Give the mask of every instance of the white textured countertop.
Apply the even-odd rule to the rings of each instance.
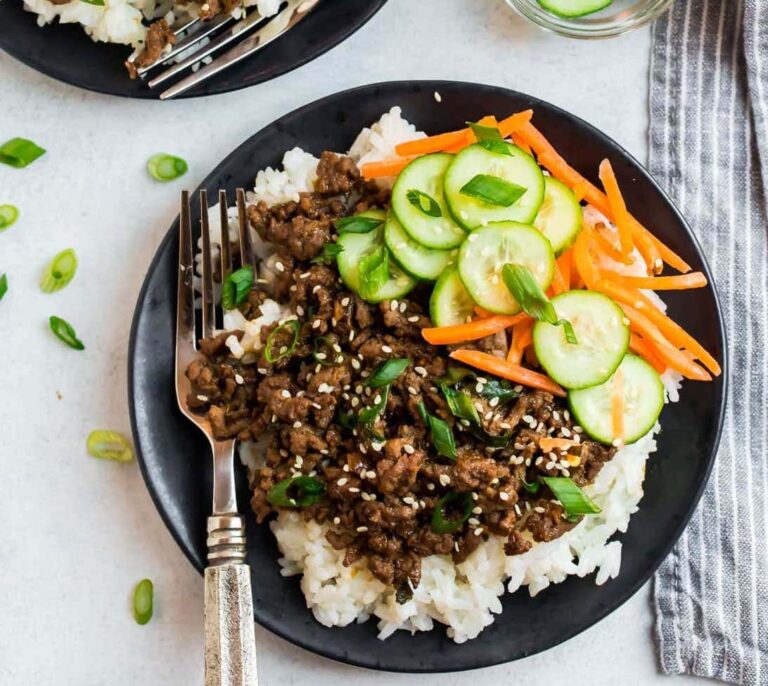
[[[191,164],[183,185],[193,189],[215,164],[252,133],[288,111],[332,92],[375,81],[415,78],[473,80],[513,88],[546,99],[592,122],[644,161],[646,155],[648,30],[604,42],[578,42],[544,34],[518,17],[499,0],[391,0],[367,26],[342,45],[298,71],[249,90],[200,100],[164,103],[125,100],[92,94],[52,81],[0,53],[0,140],[25,135],[47,148],[48,154],[24,171],[0,166],[0,202],[18,205],[22,218],[0,237],[0,273],[8,272],[10,289],[0,306],[0,495],[4,532],[0,559],[0,684],[7,686],[188,685],[202,683],[202,581],[174,544],[150,501],[136,465],[104,463],[85,455],[85,437],[92,428],[112,428],[129,433],[126,387],[127,341],[135,300],[150,259],[175,214],[180,182],[164,185],[150,180],[143,169],[148,156],[161,150],[181,155]],[[256,627],[262,686],[329,685],[345,680],[365,686],[381,684],[467,686],[481,679],[488,684],[686,684],[705,682],[659,676],[651,638],[652,615],[648,587],[599,625],[546,654],[476,673],[418,677],[367,672],[317,658]],[[43,295],[36,286],[43,263],[64,247],[75,247],[81,265],[73,284],[56,295]],[[133,585],[145,576],[155,582],[156,614],[149,626],[136,626],[129,611]],[[64,347],[47,331],[47,317],[54,313],[71,321],[88,348],[81,354]]]

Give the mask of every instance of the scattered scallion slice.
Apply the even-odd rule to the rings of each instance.
[[[481,396],[489,400],[495,398],[499,398],[499,404],[502,405],[511,400],[516,398],[521,394],[508,381],[496,379],[486,379],[483,383],[473,386],[473,390]],[[444,376],[437,379],[438,385],[454,386],[462,382],[465,386],[470,381],[476,379],[476,374],[472,371],[464,367],[457,365],[451,365]]]
[[[410,204],[425,214],[432,217],[442,217],[442,211],[437,201],[428,194],[417,189],[409,189],[406,194],[406,198]]]
[[[77,337],[75,330],[67,321],[56,316],[49,317],[49,324],[52,331],[56,337],[70,347],[76,350],[84,350],[85,346]]]
[[[539,481],[534,481],[530,483],[525,481],[525,479],[522,479],[522,484],[526,491],[532,494],[536,494],[540,489],[541,485]]]
[[[499,141],[503,140],[500,132],[497,126],[490,126],[484,125],[474,122],[466,122],[473,133],[478,142],[489,140],[495,140]]]
[[[65,249],[56,255],[46,267],[41,277],[40,284],[41,290],[46,293],[52,293],[58,291],[67,286],[75,275],[78,264],[77,257],[73,249]]]
[[[8,281],[7,276],[4,272],[0,277],[0,301],[8,291]]]
[[[298,342],[300,327],[298,320],[292,319],[283,323],[274,329],[268,336],[265,347],[265,358],[271,365],[292,354],[296,347]],[[291,331],[291,339],[289,345],[282,345],[275,353],[274,348],[277,338],[281,333]]]
[[[464,493],[450,492],[439,500],[432,514],[431,521],[431,527],[434,532],[440,534],[453,533],[459,530],[471,516],[474,505],[471,493]]]
[[[502,140],[492,139],[478,141],[478,145],[482,147],[486,150],[492,153],[514,157],[511,146],[506,142]]]
[[[558,320],[556,310],[529,269],[521,265],[513,264],[505,264],[502,269],[502,277],[507,288],[526,314],[539,321],[543,321],[555,326],[563,326],[564,331],[567,342],[574,345],[578,343],[572,324],[568,320],[562,319]]]
[[[279,482],[271,488],[267,495],[267,500],[271,505],[279,507],[304,507],[314,504],[322,499],[325,487],[321,480],[307,475],[296,475]]]
[[[481,426],[481,420],[476,408],[469,395],[461,391],[456,390],[445,384],[441,384],[440,388],[453,415],[468,422],[473,425],[477,426]]]
[[[340,347],[331,339],[324,336],[316,338],[314,343],[313,358],[320,364],[324,366],[332,366],[339,364],[343,361],[343,357],[340,351]]]
[[[449,424],[443,420],[433,415],[429,414],[423,402],[420,402],[418,406],[418,412],[424,424],[430,431],[432,441],[439,455],[455,460],[457,456],[455,442],[452,430]]]
[[[82,0],[80,1],[85,2],[89,4],[97,6],[105,6],[105,0]]]
[[[22,138],[13,138],[0,146],[0,163],[2,163],[17,168],[22,168],[27,166],[47,152],[30,140]]]
[[[147,579],[142,579],[135,588],[133,599],[133,613],[135,621],[140,625],[144,625],[148,623],[152,617],[153,613],[153,584],[151,580]]]
[[[527,188],[505,180],[499,177],[485,174],[477,174],[460,189],[460,193],[492,205],[506,207],[511,206],[526,193]]]
[[[133,460],[133,450],[130,442],[126,437],[119,433],[107,430],[94,430],[88,435],[86,444],[88,453],[93,457],[121,462],[129,462]]]
[[[362,297],[367,300],[374,298],[381,287],[386,283],[389,278],[389,254],[386,246],[380,245],[361,259],[359,268],[360,282],[360,289]]]
[[[358,234],[368,233],[382,225],[385,222],[381,219],[359,215],[346,217],[336,221],[334,225],[339,234],[348,233],[360,233]]]
[[[18,220],[19,212],[15,206],[9,204],[0,205],[0,231],[3,231],[13,225]]]
[[[601,513],[601,508],[590,499],[586,494],[573,480],[568,477],[541,477],[541,481],[545,483],[550,489],[563,508],[566,514],[570,519],[580,515]]]
[[[184,175],[188,170],[188,164],[184,159],[164,153],[158,153],[149,158],[147,165],[147,170],[150,176],[156,180],[166,182],[174,180]]]
[[[333,242],[324,244],[320,253],[310,261],[315,264],[322,264],[326,265],[331,264],[335,261],[339,254],[344,250],[343,246],[337,243],[331,243]]]
[[[389,386],[385,386],[374,396],[374,400],[373,404],[361,410],[358,414],[358,423],[365,425],[372,423],[381,413],[386,407],[389,395]]]
[[[408,358],[393,358],[380,363],[371,375],[369,376],[364,385],[373,388],[380,388],[389,385],[401,375],[412,361]]]
[[[243,267],[226,276],[222,284],[221,295],[221,305],[224,310],[232,310],[246,300],[254,282],[254,271],[252,267]]]

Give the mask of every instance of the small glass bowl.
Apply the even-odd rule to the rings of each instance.
[[[505,1],[522,15],[545,29],[568,37],[584,39],[605,38],[619,35],[633,30],[653,20],[669,8],[674,0],[615,0],[609,7],[590,15],[571,18],[560,17],[547,11],[535,0],[507,0]]]

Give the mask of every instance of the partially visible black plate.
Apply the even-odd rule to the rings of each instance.
[[[645,484],[646,494],[623,540],[623,558],[620,576],[598,588],[593,578],[570,578],[531,599],[525,591],[503,597],[504,612],[477,639],[458,646],[450,642],[442,628],[413,636],[401,631],[384,642],[377,640],[374,621],[331,630],[316,623],[305,604],[297,578],[280,577],[275,540],[267,526],[258,526],[248,517],[248,560],[252,568],[255,617],[259,623],[288,640],[324,656],[368,668],[414,672],[441,672],[483,667],[524,657],[557,645],[594,624],[628,599],[652,574],[676,542],[700,498],[717,449],[723,415],[727,370],[712,383],[685,383],[681,401],[664,409],[658,452],[649,459]],[[201,185],[210,192],[250,185],[257,169],[280,163],[283,152],[297,145],[317,155],[325,149],[346,151],[359,131],[394,105],[400,105],[406,118],[428,132],[450,131],[491,112],[499,116],[533,107],[537,124],[569,161],[594,181],[600,160],[610,157],[630,206],[640,220],[712,280],[697,243],[679,212],[648,174],[626,151],[587,123],[551,105],[525,95],[494,87],[452,82],[423,81],[376,84],[336,94],[288,114],[252,137],[226,158]],[[180,547],[199,571],[205,566],[205,524],[211,497],[210,449],[200,433],[178,412],[173,388],[175,292],[178,226],[173,224],[151,264],[137,304],[129,349],[129,397],[134,435],[146,483],[163,518]],[[725,365],[723,325],[716,293],[710,288],[665,294],[672,315]],[[242,511],[248,510],[248,495],[241,477],[239,497]],[[434,91],[442,93],[442,104],[435,103]]]
[[[126,46],[92,42],[79,24],[52,24],[41,28],[36,24],[37,15],[23,9],[23,0],[1,0],[0,5],[0,48],[34,69],[63,82],[97,92],[134,98],[157,99],[161,89],[150,90],[143,81],[130,79],[123,63],[132,50]],[[286,35],[268,46],[260,53],[228,69],[179,97],[195,97],[229,92],[264,82],[288,72],[318,57],[344,40],[359,29],[385,4],[386,0],[325,0],[303,21]]]

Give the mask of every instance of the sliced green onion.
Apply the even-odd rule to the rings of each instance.
[[[133,458],[133,450],[130,442],[126,437],[119,433],[107,430],[94,430],[88,435],[86,444],[88,453],[93,457],[121,462],[130,462]]]
[[[444,384],[440,384],[440,388],[453,415],[468,422],[476,426],[481,426],[481,420],[476,408],[470,396],[463,392],[454,389]]]
[[[541,477],[541,481],[545,483],[550,489],[563,508],[566,514],[569,518],[587,514],[595,514],[601,512],[601,508],[591,500],[581,488],[571,479],[567,477]]]
[[[440,534],[453,533],[460,529],[471,516],[474,505],[471,493],[464,493],[450,492],[439,500],[432,514],[431,521],[431,527],[434,532]]]
[[[411,362],[410,358],[393,358],[380,363],[371,375],[365,382],[364,385],[374,388],[378,388],[386,386],[390,384],[402,374]]]
[[[315,339],[314,343],[313,358],[320,364],[324,366],[332,366],[339,364],[343,361],[343,357],[340,351],[340,347],[332,339],[322,336]]]
[[[17,221],[19,214],[18,210],[15,206],[8,204],[0,205],[0,231],[7,229]]]
[[[221,305],[224,310],[232,310],[245,301],[253,286],[254,280],[254,271],[252,267],[243,267],[226,276],[222,284],[221,295]]]
[[[505,180],[499,177],[485,174],[479,174],[474,177],[461,188],[460,193],[493,205],[507,207],[512,205],[525,194],[527,188]]]
[[[409,203],[425,214],[432,217],[442,217],[442,211],[437,201],[428,194],[417,189],[411,189],[406,192],[406,197]]]
[[[540,489],[541,485],[539,481],[534,481],[530,483],[526,482],[525,479],[522,479],[522,484],[526,491],[532,494],[536,494]]]
[[[52,293],[58,291],[67,286],[75,275],[78,264],[77,257],[73,249],[65,249],[54,257],[44,270],[40,280],[40,287],[43,292],[48,293]]]
[[[298,320],[293,319],[285,322],[274,329],[268,336],[265,347],[265,358],[271,365],[292,354],[296,347],[298,342],[300,327]],[[282,333],[290,330],[292,338],[288,346],[282,345],[275,355],[273,351],[276,337]]]
[[[384,220],[360,215],[355,215],[337,220],[334,225],[339,234],[348,233],[357,233],[361,234],[370,232],[383,224]]]
[[[174,180],[184,175],[188,170],[188,164],[184,159],[164,153],[158,153],[149,158],[147,165],[147,170],[150,176],[159,181],[166,182]]]
[[[271,505],[279,507],[305,507],[316,503],[322,499],[325,487],[321,480],[307,475],[299,475],[282,480],[272,487],[267,495],[267,500]]]
[[[539,321],[543,321],[555,326],[563,326],[567,342],[574,345],[578,343],[572,324],[568,320],[562,319],[558,320],[556,310],[529,269],[521,265],[513,264],[505,264],[502,269],[502,277],[507,288],[526,314]]]
[[[152,617],[153,613],[153,585],[151,580],[147,579],[142,579],[135,588],[133,599],[133,612],[135,621],[140,625],[144,625],[148,623]]]
[[[419,402],[418,411],[423,422],[429,428],[432,441],[438,453],[439,454],[452,460],[456,459],[457,455],[454,437],[451,427],[443,420],[435,416],[428,413],[423,402]]]
[[[482,147],[486,150],[493,153],[514,157],[511,146],[506,142],[502,140],[486,139],[478,142],[478,145]]]
[[[349,412],[339,411],[338,416],[338,423],[343,429],[350,430],[354,429],[357,424],[357,417],[354,412],[350,411]]]
[[[96,6],[104,6],[105,4],[105,0],[80,0],[83,2]]]
[[[379,246],[363,257],[360,262],[359,271],[361,283],[360,288],[362,297],[367,300],[374,298],[378,291],[387,281],[389,277],[389,254],[386,246]]]
[[[332,264],[337,258],[340,253],[344,250],[343,246],[337,243],[328,243],[324,244],[320,253],[310,261],[315,264]]]
[[[361,410],[358,415],[358,423],[366,425],[372,423],[381,413],[386,407],[389,395],[389,386],[384,386],[374,397],[374,404]]]
[[[22,138],[13,138],[0,146],[0,162],[7,165],[18,168],[22,168],[27,166],[47,152],[30,140]]]
[[[510,400],[517,398],[520,394],[507,380],[489,379],[479,385],[482,390],[477,391],[477,384],[472,389],[481,396],[489,400],[495,398],[499,398],[499,404],[503,405]],[[464,367],[456,365],[451,365],[444,376],[437,379],[436,381],[438,385],[454,386],[463,381],[465,385],[470,381],[476,378],[476,374],[472,371]]]
[[[484,125],[474,122],[466,122],[473,133],[478,142],[490,140],[502,141],[503,139],[497,126],[490,126]]]
[[[72,326],[66,321],[56,316],[49,317],[49,324],[52,331],[60,340],[70,347],[76,350],[84,350],[85,346],[77,337],[76,333]]]
[[[8,281],[7,276],[4,272],[0,277],[0,299],[1,301],[8,290]]]

